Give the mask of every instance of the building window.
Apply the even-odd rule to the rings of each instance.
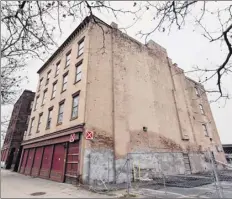
[[[37,133],[41,132],[40,131],[40,129],[41,123],[42,113],[40,113],[39,116],[37,128]]]
[[[202,127],[204,131],[205,136],[209,137],[207,136],[209,136],[206,124],[202,124]]]
[[[46,128],[49,129],[50,129],[51,125],[52,115],[53,108],[50,108],[48,111],[48,116]]]
[[[46,101],[47,95],[47,89],[46,89],[43,94],[42,103],[42,105],[44,105]]]
[[[29,108],[31,111],[33,107],[33,102],[35,101],[31,101]]]
[[[204,115],[204,111],[203,106],[202,104],[199,104],[200,110],[202,115],[203,113]]]
[[[30,116],[29,114],[27,118],[26,125],[28,125],[29,124]]]
[[[56,77],[59,73],[60,67],[60,60],[56,65],[56,70],[55,75]]]
[[[81,80],[81,75],[82,71],[81,73],[82,69],[82,61],[76,65],[76,71],[75,82],[77,82]]]
[[[47,74],[46,85],[49,83],[50,76],[51,74],[51,69]]]
[[[44,78],[41,78],[39,82],[38,92],[41,88],[43,79]]]
[[[75,95],[73,95],[72,111],[72,113],[71,118],[73,119],[78,117],[78,113],[79,99],[79,93]]]
[[[83,55],[84,49],[84,38],[79,42],[78,43],[78,55],[79,57],[82,53]]]
[[[37,96],[35,100],[35,105],[34,110],[36,110],[37,109],[39,96]]]
[[[34,118],[32,118],[31,121],[30,130],[29,131],[29,135],[31,135],[32,129],[34,125]]]
[[[54,83],[53,82],[53,86],[51,99],[55,98],[56,91],[57,81]]]
[[[58,124],[62,123],[63,119],[64,103],[65,102],[61,102],[59,105],[58,119],[57,122]]]
[[[68,74],[67,72],[63,77],[63,80],[62,91],[65,91],[67,88]]]
[[[199,91],[197,87],[193,87],[195,88],[195,92],[197,96],[200,96]]]
[[[69,51],[66,55],[66,63],[65,67],[68,67],[70,65],[71,57],[71,51]]]

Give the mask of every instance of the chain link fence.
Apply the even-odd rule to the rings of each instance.
[[[90,155],[90,166],[94,160],[94,167],[99,163],[95,161],[99,161],[101,165],[104,165],[104,171],[99,172],[95,170],[90,172],[97,172],[94,174],[95,179],[91,181],[88,187],[91,190],[100,193],[104,193],[112,191],[116,191],[122,189],[126,189],[128,195],[140,195],[150,197],[180,197],[189,196],[195,198],[201,198],[210,197],[222,198],[226,197],[227,192],[232,189],[232,165],[230,160],[223,158],[225,153],[217,153],[221,155],[216,157],[212,151],[184,153],[182,152],[146,152],[128,153],[126,158],[114,162],[113,155],[108,155],[108,157],[91,159]],[[116,164],[115,168],[111,165]],[[114,168],[117,172],[113,172]]]

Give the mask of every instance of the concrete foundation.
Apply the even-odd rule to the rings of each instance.
[[[147,152],[131,153],[128,155],[129,161],[127,161],[127,157],[115,160],[115,164],[114,161],[114,155],[112,150],[106,149],[93,150],[87,149],[89,150],[85,150],[84,166],[83,175],[83,179],[84,183],[91,184],[98,184],[103,182],[113,182],[120,183],[127,182],[128,177],[131,180],[135,178],[145,179],[149,179],[162,177],[162,175],[184,175],[186,171],[184,160],[183,153],[179,152],[157,152],[151,153]],[[205,154],[197,153],[189,153],[189,157],[190,163],[191,173],[195,173],[207,171],[211,171],[211,165],[210,160]],[[114,163],[116,171],[114,175]]]
[[[97,184],[103,182],[101,181],[108,182],[113,182],[114,180],[113,158],[113,150],[103,149],[93,150],[87,149],[85,150],[84,159],[83,178],[83,182],[89,184]]]
[[[203,154],[197,153],[189,153],[189,157],[191,168],[192,173],[206,172],[212,170],[212,168],[211,164],[210,159],[207,154],[201,153]]]

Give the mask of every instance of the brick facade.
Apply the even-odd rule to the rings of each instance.
[[[3,146],[1,150],[1,161],[4,162],[6,168],[9,169],[17,170],[18,169],[14,167],[17,167],[19,162],[19,157],[21,152],[20,148],[22,140],[23,140],[24,132],[27,130],[29,118],[31,113],[31,106],[34,99],[35,93],[29,90],[24,90],[22,94],[14,105],[9,124],[5,137]]]

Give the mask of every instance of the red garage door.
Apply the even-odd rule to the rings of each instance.
[[[43,155],[41,168],[40,171],[39,176],[43,178],[47,178],[49,177],[49,173],[52,159],[52,155],[53,147],[51,144],[50,146],[46,146],[44,147],[44,151]]]
[[[34,156],[35,148],[31,148],[33,149],[29,149],[29,152],[26,165],[25,170],[25,172],[23,172],[27,175],[30,175],[32,167]]]
[[[72,143],[69,143],[67,158],[66,167],[66,177],[68,177],[77,178],[78,176],[78,168],[79,152],[79,142],[76,141]]]
[[[64,160],[65,152],[65,148],[63,144],[58,144],[54,146],[54,153],[53,157],[52,166],[51,170],[50,179],[61,182],[63,181],[64,171]]]
[[[20,173],[24,173],[27,160],[28,155],[28,151],[30,150],[26,149],[25,149],[23,154],[22,161],[20,169]]]
[[[7,159],[9,149],[6,149],[4,153],[4,157],[3,161],[6,161]]]
[[[4,150],[1,150],[1,161],[3,161],[3,154]]]
[[[38,176],[39,174],[40,167],[42,160],[43,147],[38,147],[40,148],[36,148],[35,154],[34,161],[32,169],[32,174],[30,175],[34,176]]]

